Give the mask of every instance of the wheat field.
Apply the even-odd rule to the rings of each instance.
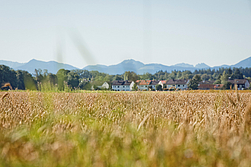
[[[96,92],[74,93],[36,92],[27,91],[23,92],[10,91],[0,93],[0,166],[102,166],[206,166],[222,167],[227,166],[242,167],[251,166],[251,91],[236,91],[205,91],[157,92]]]

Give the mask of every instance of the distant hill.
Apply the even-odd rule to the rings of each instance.
[[[151,64],[145,64],[141,62],[133,60],[134,59],[128,59],[130,60],[125,60],[122,62],[116,65],[106,66],[96,65],[91,65],[87,66],[84,68],[82,69],[89,70],[95,70],[106,73],[114,75],[117,74],[121,74],[125,72],[126,71],[133,71],[138,74],[149,73],[154,73],[161,70],[170,72],[174,70],[189,70],[194,71],[196,68],[192,65],[181,63],[177,65],[172,66],[168,66],[160,64],[153,63]]]
[[[204,63],[200,63],[196,65],[195,64],[195,68],[200,68],[198,69],[202,68],[203,69],[207,69],[211,67],[209,66]]]
[[[141,62],[133,60],[134,59],[125,60],[120,63],[116,65],[107,66],[101,65],[95,65],[87,66],[82,69],[91,70],[95,70],[106,73],[115,75],[116,74],[121,74],[125,72],[126,71],[133,71],[137,73],[138,74],[142,74],[147,72],[152,74],[156,72],[161,70],[170,72],[174,70],[179,70],[181,71],[188,70],[192,71],[202,69],[206,69],[210,68],[213,69],[217,69],[223,67],[225,68],[230,67],[251,67],[251,57],[248,58],[238,63],[231,66],[227,65],[226,65],[211,67],[204,63],[200,63],[194,66],[186,63],[180,63],[175,65],[169,66],[164,65],[160,64],[153,64],[155,63],[149,64],[144,64]]]
[[[129,60],[125,60],[122,62],[116,65],[104,66],[106,65],[89,65],[82,69],[91,71],[92,70],[106,73],[111,74],[121,74],[125,72],[126,71],[133,71],[137,73],[139,72],[139,68],[143,67],[145,65],[141,62],[130,59]]]
[[[251,67],[251,57],[250,57],[246,59],[245,59],[234,65],[231,66],[233,67],[241,67],[246,68],[247,67]]]
[[[184,63],[177,63],[179,64],[175,64],[174,66],[185,67],[193,68],[194,66],[190,64]]]
[[[8,61],[0,61],[0,64],[3,64],[8,66],[16,70],[23,70],[27,71],[32,74],[33,72],[34,74],[35,69],[43,69],[41,70],[47,69],[48,71],[48,72],[56,74],[58,70],[62,68],[70,70],[77,69],[77,68],[67,64],[59,63],[55,61],[52,61],[46,62],[33,59],[26,63],[20,63]]]
[[[138,74],[148,73],[152,73],[153,74],[161,70],[170,72],[174,70],[179,70],[181,71],[188,70],[192,71],[202,69],[206,69],[210,68],[213,69],[217,69],[223,67],[225,68],[230,67],[241,67],[245,68],[247,67],[251,67],[251,57],[248,58],[237,63],[233,65],[226,65],[210,67],[204,63],[200,63],[194,66],[189,64],[183,63],[175,64],[177,65],[168,66],[161,64],[152,63],[150,64],[145,64],[139,61],[136,61],[132,59],[122,61],[121,63],[114,65],[108,65],[110,66],[103,65],[97,64],[99,65],[89,65],[83,68],[85,70],[93,71],[97,71],[110,74],[113,75],[118,74],[122,74],[126,71],[133,71]],[[0,60],[0,64],[3,64],[8,66],[16,70],[20,69],[21,70],[25,70],[31,73],[34,73],[35,69],[47,69],[49,73],[50,72],[56,74],[58,70],[62,68],[70,70],[77,69],[79,69],[75,67],[67,64],[59,63],[55,61],[52,61],[46,62],[33,59],[26,63],[21,63],[2,60]]]
[[[23,65],[26,63],[11,62],[13,61],[0,60],[0,66],[2,64],[12,68],[14,69],[15,68]]]

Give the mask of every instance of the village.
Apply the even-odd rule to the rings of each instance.
[[[108,90],[110,89],[113,91],[137,91],[135,90],[142,91],[174,91],[185,90],[189,90],[189,84],[190,80],[182,79],[171,79],[167,80],[159,80],[161,81],[155,80],[138,80],[134,81],[126,80],[116,80],[111,83],[111,88],[108,82],[104,82],[101,86],[98,86],[99,89],[104,89]],[[199,81],[197,89],[200,90],[221,90],[225,89],[223,84],[215,84],[215,81]],[[230,79],[226,82],[230,83],[230,88],[233,89],[244,90],[249,88],[251,83],[246,79],[234,79],[232,80]],[[93,88],[92,86],[92,90],[94,90]]]

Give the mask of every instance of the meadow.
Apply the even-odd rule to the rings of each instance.
[[[251,91],[191,91],[169,92],[91,92],[75,93],[26,91],[22,92],[14,91],[0,92],[0,166],[100,166],[173,166],[212,166],[216,167],[233,166],[247,167],[251,165]]]

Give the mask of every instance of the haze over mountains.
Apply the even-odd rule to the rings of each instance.
[[[126,71],[133,71],[137,73],[138,74],[142,74],[147,72],[152,74],[160,70],[166,71],[170,72],[174,70],[182,70],[180,71],[188,70],[192,71],[200,69],[209,69],[207,68],[216,69],[223,67],[225,68],[228,67],[241,67],[245,68],[247,67],[251,67],[251,57],[248,58],[243,60],[233,65],[226,65],[210,67],[204,63],[200,63],[194,66],[189,64],[183,63],[181,63],[169,66],[164,65],[160,64],[150,63],[152,64],[145,64],[139,61],[136,61],[132,59],[122,61],[121,63],[114,65],[108,65],[110,66],[102,65],[88,65],[82,69],[91,71],[93,70],[101,72],[111,74],[109,75],[121,74],[125,72]],[[50,72],[55,74],[58,70],[62,68],[70,70],[79,69],[75,67],[67,64],[59,63],[55,61],[51,61],[47,62],[33,59],[26,63],[21,63],[9,61],[1,60],[0,59],[0,63],[16,70],[25,70],[29,72],[30,73],[34,73],[35,69],[47,69],[49,73]]]

